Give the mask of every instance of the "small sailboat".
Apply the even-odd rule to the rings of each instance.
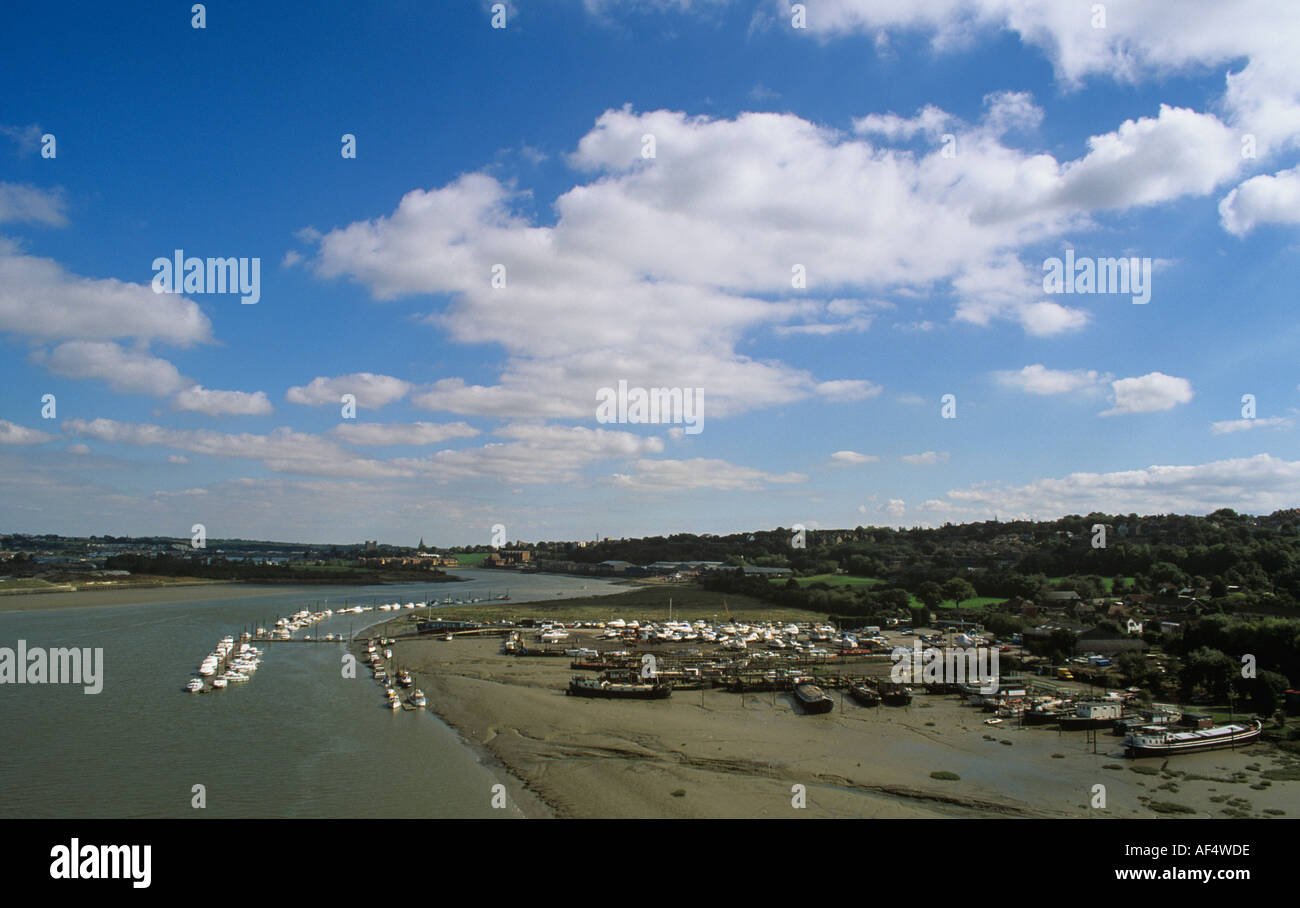
[[[411,696],[410,701],[412,705],[418,708],[422,708],[426,706],[427,702],[425,695],[421,690],[416,689]]]
[[[387,701],[387,708],[393,711],[401,710],[401,703],[397,698],[393,698]]]

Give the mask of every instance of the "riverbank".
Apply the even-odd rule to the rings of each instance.
[[[737,695],[720,690],[680,691],[665,701],[614,701],[567,697],[563,691],[572,672],[566,659],[501,656],[497,639],[406,638],[393,645],[395,661],[414,672],[436,712],[472,745],[504,767],[560,817],[754,817],[925,818],[954,817],[1155,817],[1172,804],[1194,816],[1223,816],[1230,810],[1263,817],[1265,809],[1280,809],[1288,816],[1300,815],[1300,783],[1279,781],[1260,791],[1261,771],[1295,766],[1292,758],[1267,745],[1181,757],[1168,768],[1191,777],[1161,772],[1161,761],[1124,759],[1118,738],[1100,735],[1097,755],[1082,733],[982,724],[987,715],[946,696],[917,696],[911,707],[864,709],[837,694],[835,710],[825,715],[804,715],[785,693]],[[1091,807],[1097,784],[1105,785],[1106,808]],[[804,786],[807,808],[795,809],[796,785]],[[934,779],[931,773],[954,773],[957,780]]]
[[[43,611],[64,609],[173,602],[190,602],[221,599],[240,599],[285,592],[284,586],[247,585],[237,581],[200,580],[191,582],[180,582],[146,586],[120,586],[93,588],[80,588],[74,591],[16,593],[0,597],[0,612],[17,611]]]

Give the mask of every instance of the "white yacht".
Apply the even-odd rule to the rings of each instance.
[[[197,693],[202,691],[204,685],[201,679],[195,678],[197,679],[191,679],[186,686],[186,689],[191,693]]]

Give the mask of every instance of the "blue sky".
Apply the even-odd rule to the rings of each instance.
[[[202,30],[186,10],[55,4],[3,13],[13,49],[0,64],[0,374],[7,390],[0,413],[0,526],[4,531],[184,535],[201,522],[210,536],[448,544],[488,542],[493,523],[526,541],[784,526],[917,525],[1063,513],[1266,511],[1297,505],[1297,229],[1300,224],[1300,23],[1283,2],[1113,2],[1100,28],[1093,3],[811,1],[797,29],[788,2],[515,0],[496,30],[490,3],[318,3],[309,14],[238,3],[208,4]],[[596,392],[622,380],[635,387],[702,388],[705,428],[597,422]],[[173,254],[260,259],[260,302],[220,293],[154,294],[152,262]],[[1044,292],[1043,262],[1071,247],[1078,258],[1151,260],[1151,298]],[[941,418],[942,395],[956,396],[956,419]],[[342,135],[356,136],[356,159],[340,156]],[[344,393],[357,396],[356,419],[341,416]],[[506,265],[506,288],[490,286],[494,264]],[[792,266],[804,265],[807,287],[792,287]]]

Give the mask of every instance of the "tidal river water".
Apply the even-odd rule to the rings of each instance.
[[[349,680],[341,669],[344,644],[261,643],[263,663],[250,681],[205,694],[188,694],[182,689],[219,640],[298,611],[448,597],[466,599],[509,591],[512,602],[620,592],[624,587],[592,579],[462,568],[463,583],[283,588],[181,587],[163,601],[133,602],[123,593],[122,604],[47,608],[48,595],[24,597],[17,610],[0,611],[0,646],[103,648],[102,692],[90,696],[75,684],[1,684],[0,694],[0,817],[483,817],[494,813],[489,793],[501,771],[483,763],[432,711],[385,710],[367,670]],[[331,617],[295,635],[349,634],[394,615],[377,611]],[[194,785],[203,785],[206,807],[194,808]]]

